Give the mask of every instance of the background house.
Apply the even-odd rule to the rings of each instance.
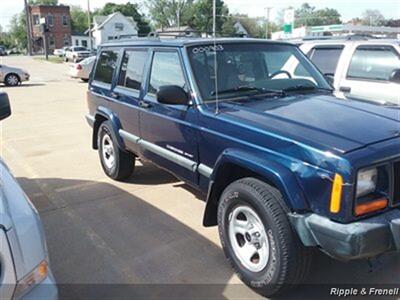
[[[88,36],[88,32],[82,33],[76,32],[72,32],[71,38],[72,44],[70,45],[75,46],[80,46],[88,48],[90,48],[90,37]]]
[[[48,45],[50,53],[55,49],[71,45],[71,24],[70,7],[62,5],[38,5],[34,6],[29,6],[29,14],[31,29],[33,44],[33,51],[37,53],[44,52],[44,41],[43,34],[40,29],[40,18],[46,18],[46,22],[48,26],[48,30],[47,34],[48,40]]]
[[[117,12],[108,16],[94,16],[94,26],[92,30],[92,33],[94,41],[94,46],[96,49],[99,45],[117,40],[119,39],[137,37],[138,35],[138,28],[136,23],[132,17],[127,17],[118,12]]]

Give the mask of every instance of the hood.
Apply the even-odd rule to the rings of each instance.
[[[0,158],[0,226],[6,231],[10,244],[13,255],[16,270],[17,278],[20,279],[33,269],[43,260],[47,258],[47,253],[42,226],[38,213],[4,163]]]
[[[342,100],[329,95],[298,95],[291,97],[240,102],[235,102],[224,103],[225,109],[221,111],[246,123],[267,131],[271,131],[299,142],[318,147],[322,150],[329,150],[344,153],[382,141],[400,136],[400,107],[389,108],[375,104],[365,103],[354,100]]]
[[[20,68],[5,66],[7,65],[2,65],[3,68],[9,73],[9,72],[13,72],[19,74],[25,73],[29,74],[28,73],[27,71]]]

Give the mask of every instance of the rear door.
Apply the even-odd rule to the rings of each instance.
[[[126,48],[122,54],[122,58],[117,78],[116,86],[111,95],[117,105],[113,106],[113,110],[117,113],[121,123],[122,135],[130,134],[139,137],[141,136],[139,125],[139,104],[142,96],[144,77],[144,73],[149,60],[149,52],[147,48]],[[127,147],[137,154],[139,150],[137,143],[135,143],[130,139],[124,138]]]
[[[392,45],[358,45],[352,52],[351,58],[348,62],[348,67],[341,80],[339,88],[339,92],[347,97],[358,98],[374,101],[399,103],[400,91],[400,84],[390,82],[389,78],[394,69],[400,68],[400,55]]]
[[[140,128],[142,137],[146,144],[144,148],[143,155],[157,164],[169,170],[182,179],[190,183],[197,184],[198,177],[196,170],[198,159],[197,137],[195,127],[197,123],[197,111],[195,107],[186,105],[170,105],[162,104],[157,101],[157,93],[161,86],[170,85],[177,85],[189,92],[189,88],[187,78],[183,67],[181,55],[178,49],[155,49],[152,54],[152,62],[150,69],[146,93],[141,104],[140,119]]]

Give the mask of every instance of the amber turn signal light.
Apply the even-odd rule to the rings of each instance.
[[[357,204],[355,208],[355,212],[356,216],[359,216],[364,215],[368,213],[380,210],[386,208],[388,205],[388,200],[384,198],[376,200],[370,202],[359,204]]]
[[[342,195],[343,179],[341,175],[337,174],[336,173],[333,182],[331,194],[330,208],[330,212],[333,213],[340,213]]]

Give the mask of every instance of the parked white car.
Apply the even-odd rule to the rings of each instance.
[[[65,51],[65,60],[66,62],[71,61],[75,63],[80,61],[92,55],[91,54],[91,53],[87,48],[78,46],[74,46],[72,47],[68,47]]]
[[[20,84],[25,81],[29,81],[30,77],[29,73],[25,70],[19,68],[11,67],[4,65],[0,64],[0,82],[5,84],[7,86],[16,86]]]
[[[48,255],[43,228],[38,212],[30,201],[17,182],[4,162],[0,159],[0,267],[0,298],[5,300],[12,299],[23,299],[27,300],[31,299],[56,300],[58,297],[58,291],[50,268]],[[10,106],[8,96],[4,93],[0,93],[0,120],[4,119],[11,114]]]
[[[79,78],[86,83],[89,79],[90,74],[93,68],[95,62],[96,56],[92,56],[90,57],[85,59],[78,63],[74,64],[70,66],[69,75],[73,78]]]
[[[346,39],[340,40],[320,40],[306,41],[299,47],[314,63],[324,75],[331,77],[337,96],[343,98],[354,98],[372,101],[378,101],[383,104],[395,104],[400,105],[400,41],[391,40],[371,39],[352,40]],[[302,70],[296,69],[295,74],[301,76]]]
[[[62,47],[64,48],[56,49],[54,50],[53,54],[57,56],[62,57],[64,56],[66,51],[69,47]]]

